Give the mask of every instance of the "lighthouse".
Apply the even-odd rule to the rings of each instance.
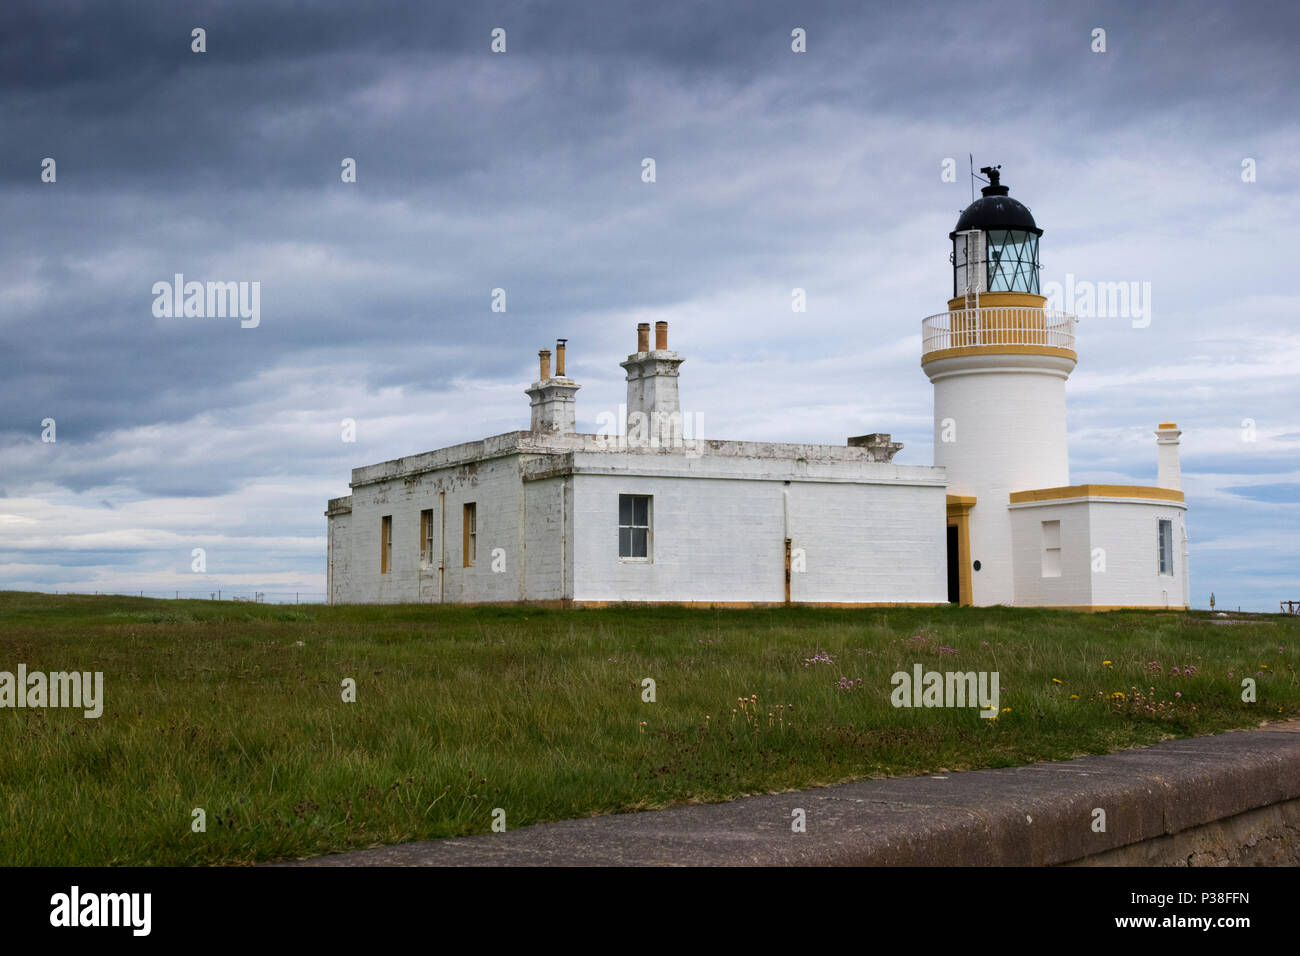
[[[1074,316],[1045,309],[1046,299],[1040,293],[1039,241],[1042,233],[1029,209],[1010,195],[997,167],[984,167],[989,183],[961,214],[951,234],[952,293],[947,310],[923,320],[922,367],[934,387],[935,464],[947,468],[952,516],[950,539],[950,580],[956,570],[952,599],[982,605],[1014,603],[1011,531],[1005,508],[1011,491],[1069,485],[1065,383],[1076,364]]]
[[[1076,365],[1075,316],[1047,309],[1040,287],[1039,243],[1043,233],[1031,212],[1000,180],[1000,166],[989,166],[981,196],[962,211],[951,233],[952,284],[946,310],[923,319],[921,366],[933,386],[935,464],[946,469],[948,598],[955,604],[1049,606],[1094,610],[1116,607],[1186,607],[1187,552],[1176,426],[1167,421],[1158,428],[1159,474],[1156,486],[1070,484],[1065,385]]]

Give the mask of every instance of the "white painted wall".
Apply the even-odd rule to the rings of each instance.
[[[1022,606],[1185,606],[1187,602],[1187,560],[1184,552],[1185,506],[1177,503],[1135,499],[1087,498],[1068,501],[1018,504],[1010,507],[1014,544],[1016,603]],[[1042,521],[1061,520],[1062,535],[1062,575],[1058,578],[1042,577]],[[1173,521],[1173,575],[1159,575],[1157,521],[1163,517]],[[1098,557],[1104,565],[1104,570],[1093,569]]]
[[[591,601],[656,601],[783,602],[786,494],[792,548],[804,548],[807,571],[792,576],[792,601],[943,603],[946,599],[945,535],[945,492],[941,485],[878,484],[697,477],[579,474],[574,477],[575,599]],[[622,561],[618,553],[618,498],[620,494],[652,495],[652,561]]]
[[[442,590],[444,601],[511,601],[519,599],[521,555],[518,526],[522,494],[517,455],[450,467],[355,487],[352,494],[352,514],[348,533],[351,543],[351,586],[344,600],[355,603],[437,602],[438,598],[438,562],[444,563]],[[463,505],[469,501],[477,504],[478,551],[475,567],[463,568],[462,537]],[[435,520],[434,568],[421,572],[420,510],[433,508]],[[381,517],[393,515],[392,571],[383,575],[380,570]],[[492,549],[501,548],[504,553],[504,571],[492,571]],[[440,498],[445,492],[445,525]]]
[[[343,511],[329,516],[328,521],[327,560],[327,598],[330,603],[345,603],[351,600],[352,587],[351,572],[352,539],[351,532],[351,512]]]
[[[1015,604],[1019,606],[1079,607],[1092,605],[1091,548],[1091,531],[1088,503],[1081,501],[1073,503],[1045,503],[1023,508],[1014,506],[1007,512],[1012,529],[1015,594]],[[1061,572],[1059,577],[1043,577],[1043,522],[1060,520]]]
[[[976,496],[977,503],[970,513],[971,560],[981,562],[981,570],[972,572],[973,601],[976,605],[1011,604],[1015,601],[1012,530],[1006,509],[1010,492],[1069,485],[1069,468],[1066,421],[1065,381],[1074,360],[1050,356],[977,353],[928,361],[924,369],[934,384],[935,464],[948,470],[951,494]]]
[[[1093,546],[1105,548],[1107,572],[1093,575],[1093,604],[1185,607],[1187,563],[1183,553],[1183,538],[1185,526],[1185,506],[1171,502],[1093,500],[1089,506]],[[1173,575],[1158,574],[1158,554],[1157,521],[1160,517],[1173,521]]]

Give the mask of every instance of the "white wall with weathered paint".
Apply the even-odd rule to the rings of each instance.
[[[1136,499],[1091,497],[1066,500],[1015,504],[1009,507],[1014,543],[1016,605],[1027,606],[1086,607],[1140,606],[1147,607],[1184,607],[1187,603],[1187,558],[1184,543],[1186,509],[1184,503]],[[1061,520],[1062,574],[1057,578],[1042,576],[1042,521]],[[1159,574],[1157,524],[1161,517],[1173,521],[1173,574]]]
[[[344,603],[459,602],[532,600],[780,602],[784,600],[784,538],[790,536],[807,569],[792,576],[792,601],[872,603],[941,603],[947,598],[944,564],[944,475],[939,469],[874,461],[866,450],[822,446],[711,442],[704,451],[618,449],[590,441],[595,436],[573,436],[542,453],[543,446],[527,443],[516,453],[476,461],[474,454],[509,450],[510,445],[487,442],[356,470],[350,512],[330,517],[331,598]],[[621,560],[618,554],[618,495],[652,495],[652,561],[644,563]],[[467,500],[478,505],[478,556],[475,568],[462,567],[462,513]],[[420,570],[419,512],[426,507],[435,512],[435,568]],[[380,574],[380,536],[383,515],[393,515],[392,569]]]
[[[1093,546],[1105,549],[1106,571],[1093,574],[1093,604],[1103,606],[1126,605],[1184,607],[1187,603],[1187,561],[1184,553],[1185,507],[1182,503],[1132,499],[1128,500],[1093,500],[1089,506]],[[1159,574],[1157,521],[1161,518],[1172,520],[1173,557],[1173,575]]]
[[[582,461],[574,478],[575,600],[584,601],[782,602],[785,598],[785,537],[801,552],[805,570],[791,574],[792,602],[862,603],[942,603],[946,601],[945,531],[946,515],[942,473],[930,468],[903,469],[889,464],[858,468],[859,475],[838,474],[824,463],[755,459],[726,462],[683,462],[682,474],[668,474],[652,460],[624,462],[628,474],[597,473],[598,462]],[[652,542],[650,560],[620,559],[618,545],[618,499],[621,494],[651,495]]]

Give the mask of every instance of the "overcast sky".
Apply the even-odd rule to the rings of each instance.
[[[844,443],[846,436],[881,430],[904,442],[899,463],[932,463],[931,387],[919,366],[921,318],[944,309],[951,289],[948,233],[971,196],[966,156],[992,164],[1041,226],[1044,282],[1149,282],[1151,317],[1083,316],[1068,395],[1072,482],[1155,483],[1155,424],[1169,418],[1181,425],[1194,603],[1270,610],[1300,595],[1300,300],[1296,290],[1299,168],[1300,10],[1294,3],[710,3],[271,2],[10,3],[0,6],[0,190],[0,589],[324,593],[326,499],[348,493],[350,468],[526,427],[537,350],[567,336],[581,431],[621,403],[636,322],[667,319],[683,364],[681,398],[708,438]],[[153,286],[179,272],[189,280],[260,281],[260,319],[155,317]],[[207,574],[191,573],[192,548],[207,549]],[[807,313],[791,313],[794,287],[807,290]],[[193,27],[206,29],[206,53],[191,52]],[[806,29],[807,53],[791,51],[793,28]],[[356,159],[356,183],[341,182],[343,158]],[[506,289],[507,312],[492,312],[492,289]],[[342,441],[342,419],[356,420],[356,443]],[[490,51],[496,27],[506,30],[506,53]],[[56,160],[56,182],[41,181],[44,158]],[[656,182],[642,182],[643,158],[655,159]],[[43,419],[55,419],[55,442],[42,441]]]

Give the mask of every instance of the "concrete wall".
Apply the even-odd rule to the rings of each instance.
[[[519,600],[555,600],[572,597],[573,568],[572,529],[573,501],[572,481],[565,476],[524,482],[525,522],[525,574]]]
[[[1017,504],[1010,506],[1017,605],[1066,607],[1161,606],[1184,607],[1187,602],[1187,561],[1184,544],[1185,506],[1180,503],[1138,499],[1091,498]],[[1060,520],[1062,576],[1054,578],[1042,576],[1042,522]],[[1174,553],[1171,576],[1159,574],[1157,521],[1163,517],[1172,521]],[[1095,549],[1101,549],[1097,571],[1093,566]]]
[[[1065,503],[1052,502],[1030,507],[1013,507],[1008,511],[1012,532],[1015,591],[1015,604],[1019,606],[1046,606],[1063,607],[1088,606],[1093,604],[1091,562],[1091,529],[1087,502]],[[1061,573],[1059,577],[1043,577],[1043,522],[1060,521]]]
[[[877,459],[881,451],[854,447],[711,442],[685,453],[667,450],[612,450],[593,436],[563,436],[541,440],[527,432],[511,434],[354,470],[350,517],[330,519],[332,596],[339,602],[504,602],[521,600],[779,602],[785,600],[785,537],[792,538],[796,568],[791,587],[792,601],[866,603],[943,603],[946,599],[944,472],[933,467],[901,466]],[[653,497],[652,561],[621,561],[618,551],[618,495],[643,494]],[[471,500],[478,506],[478,557],[474,568],[463,567],[462,506]],[[436,529],[433,567],[421,568],[420,511],[433,509]],[[381,518],[393,517],[392,567],[388,574],[380,573]]]
[[[352,542],[351,529],[351,511],[340,510],[328,515],[327,572],[327,600],[331,603],[343,603],[348,601],[352,590],[351,567]]]
[[[946,601],[945,532],[945,493],[942,485],[876,484],[648,475],[578,474],[574,476],[574,598],[581,601],[671,601],[780,602],[784,600],[784,542],[788,532],[794,549],[803,548],[806,572],[792,574],[792,601],[872,603],[942,603]],[[618,548],[618,499],[621,493],[653,496],[651,561],[620,560]]]
[[[1186,605],[1187,563],[1184,554],[1185,506],[1173,502],[1093,500],[1089,505],[1092,545],[1105,549],[1106,572],[1093,574],[1093,603],[1102,606],[1125,605],[1182,607]],[[1157,521],[1160,517],[1173,521],[1173,575],[1160,575],[1158,567],[1158,542]]]
[[[438,565],[442,565],[441,593],[444,601],[511,601],[519,599],[521,562],[518,527],[522,496],[516,456],[464,464],[353,487],[350,528],[351,554],[350,588],[340,600],[356,603],[437,602],[439,593]],[[468,502],[476,503],[478,538],[477,560],[472,568],[463,567],[463,505]],[[421,570],[420,511],[432,508],[435,524],[433,567]],[[389,574],[380,571],[381,517],[393,515],[392,565]],[[496,563],[504,570],[492,571],[493,552],[500,547],[505,557]]]

